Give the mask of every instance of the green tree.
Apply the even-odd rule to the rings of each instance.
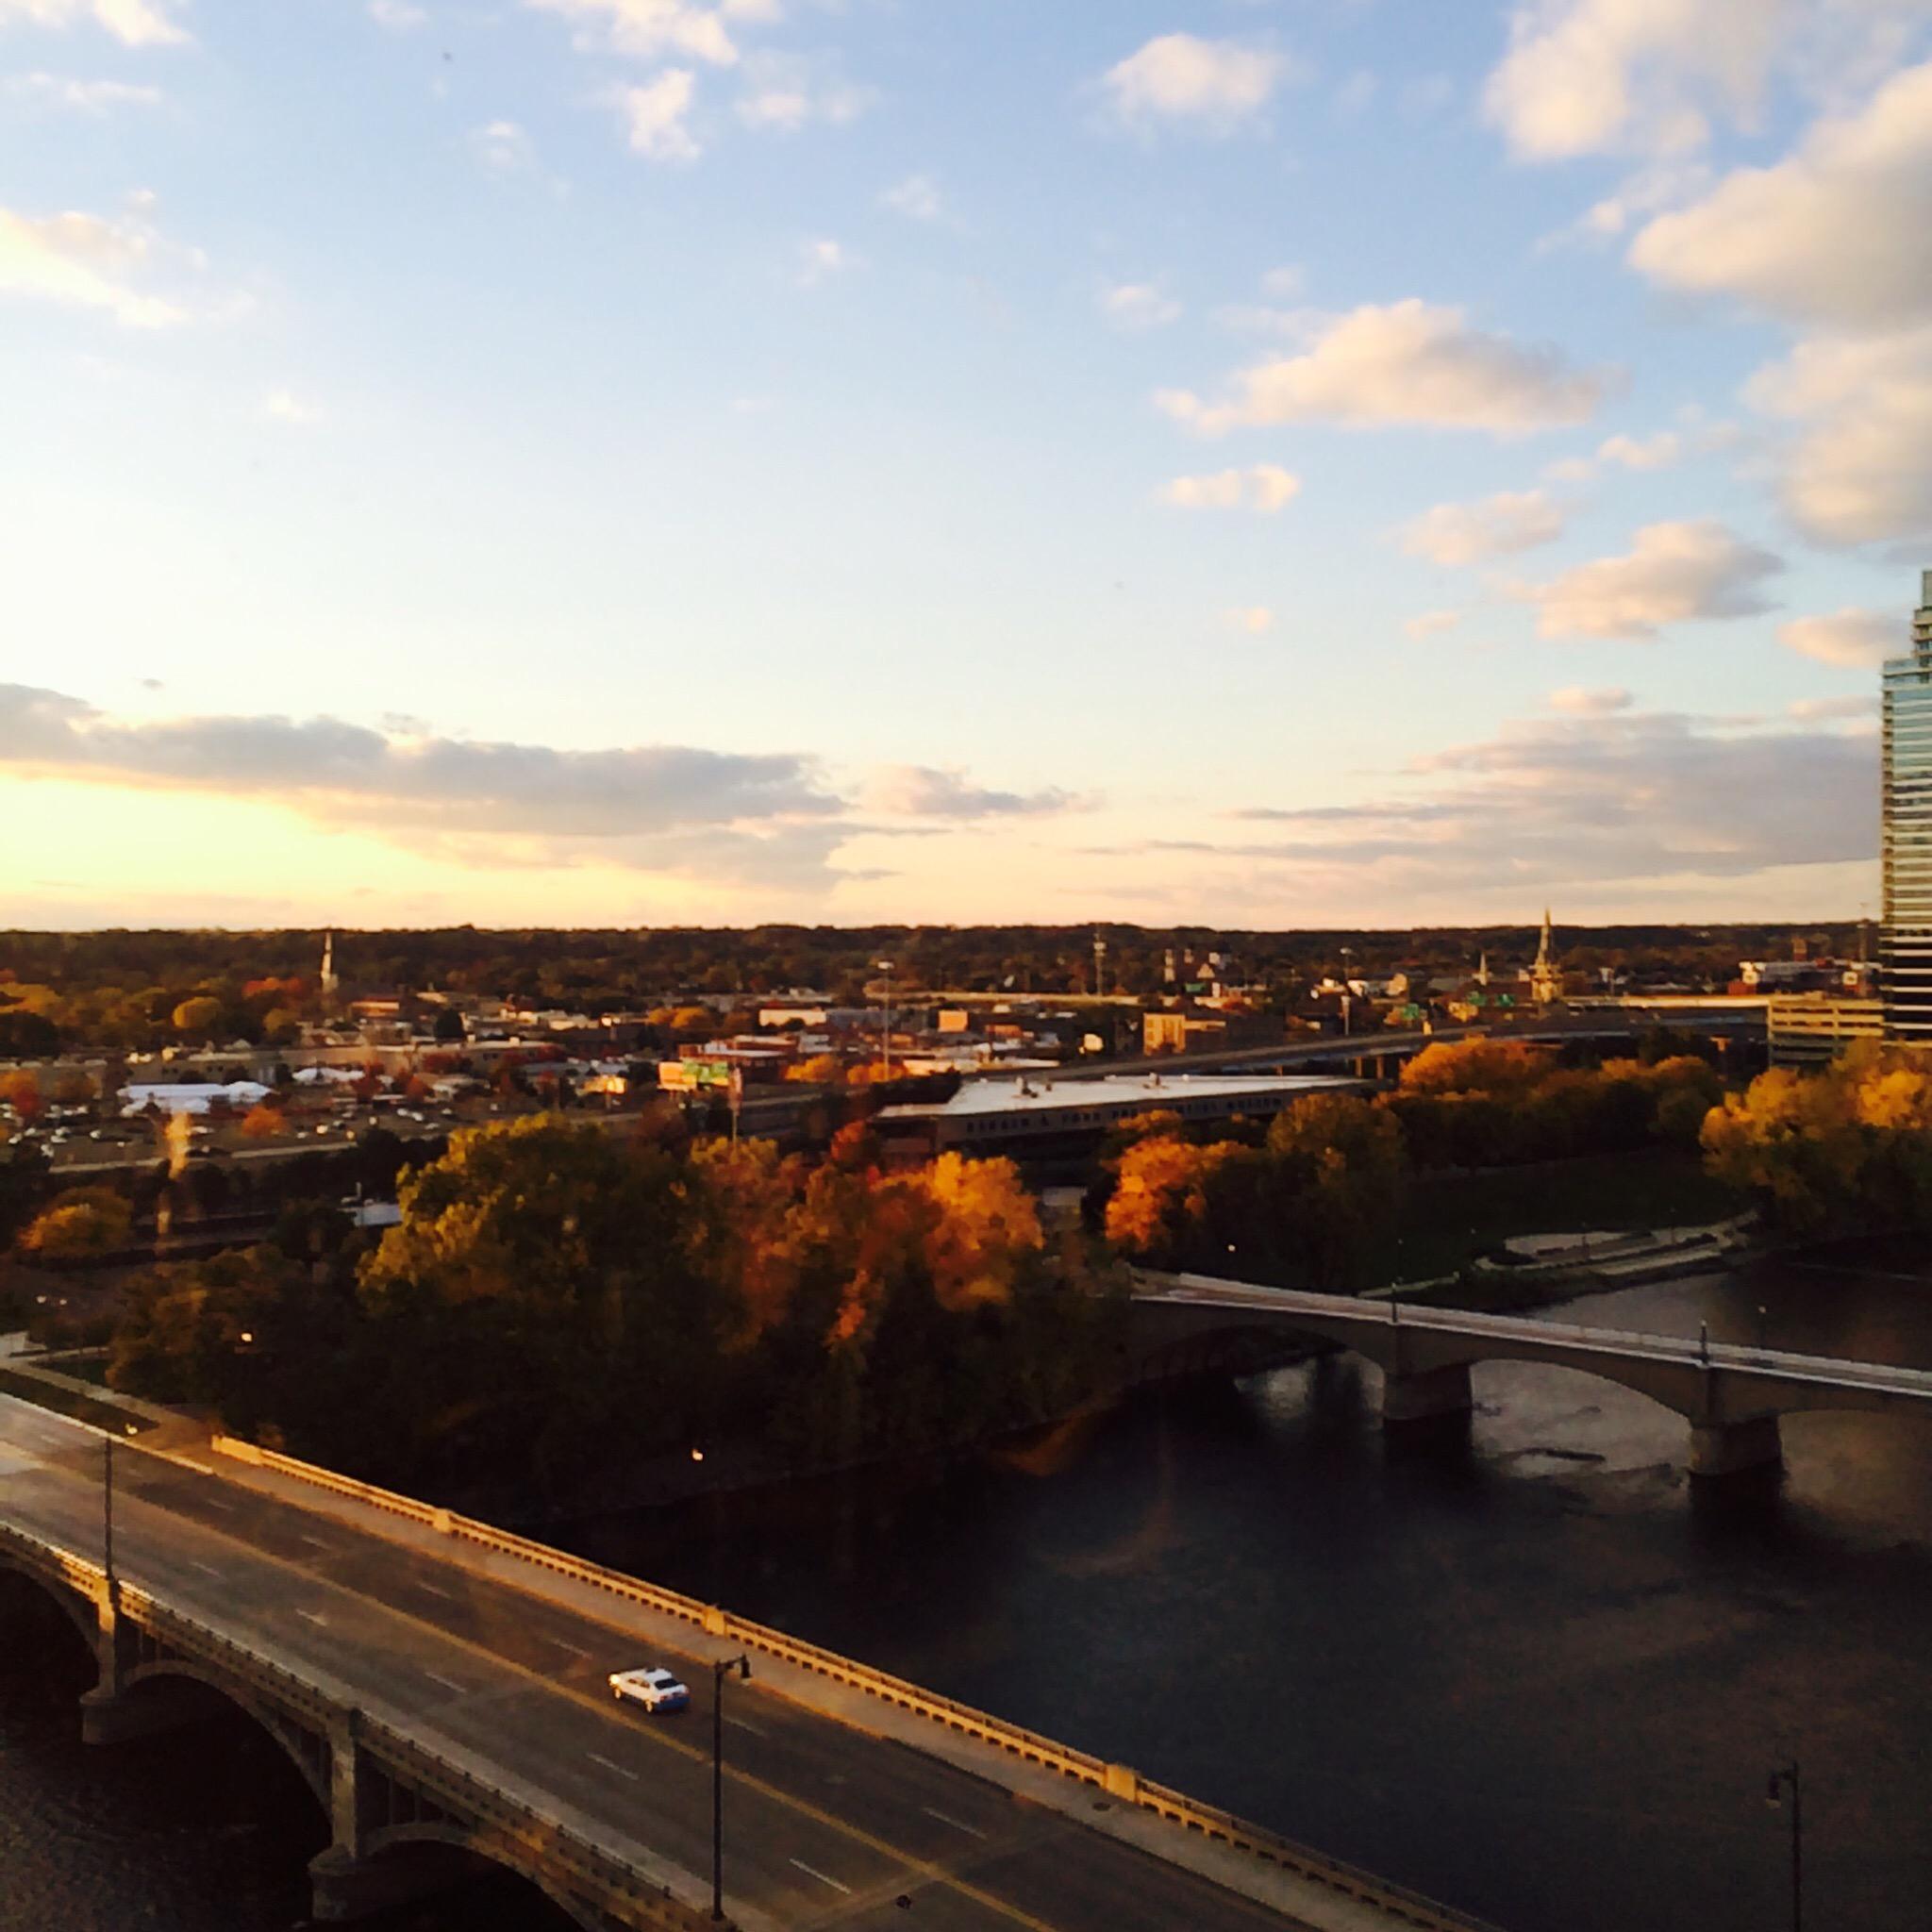
[[[30,1256],[56,1257],[109,1252],[127,1244],[133,1213],[127,1198],[106,1186],[85,1186],[61,1191],[19,1236],[19,1246]]]

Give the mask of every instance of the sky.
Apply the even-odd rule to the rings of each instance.
[[[1876,912],[1876,662],[1903,648],[1932,545],[1932,0],[0,0],[0,926],[1078,921],[1274,927],[1481,922],[1831,918]]]

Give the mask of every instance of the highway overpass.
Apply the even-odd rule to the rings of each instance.
[[[101,1744],[193,1720],[214,1699],[247,1710],[286,1751],[328,1821],[333,1842],[312,1863],[317,1917],[340,1921],[463,1879],[487,1860],[524,1873],[586,1928],[648,1927],[685,1932],[710,1923],[712,1660],[748,1654],[754,1676],[725,1689],[725,1911],[741,1929],[936,1927],[944,1932],[1391,1931],[1483,1932],[1474,1922],[1110,1764],[765,1627],[437,1509],[237,1444],[180,1441],[155,1453],[116,1447],[109,1573],[100,1432],[0,1396],[0,1566],[51,1595],[95,1654],[100,1682],[84,1697],[84,1735]],[[680,1671],[695,1692],[691,1715],[653,1721],[608,1697],[605,1674],[653,1660]]]

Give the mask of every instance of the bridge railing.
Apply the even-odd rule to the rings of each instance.
[[[507,1840],[537,1856],[546,1868],[591,1885],[607,1900],[621,1900],[638,1924],[671,1932],[696,1932],[713,1925],[708,1910],[679,1902],[659,1877],[600,1845],[572,1824],[361,1707],[353,1688],[324,1674],[302,1671],[159,1601],[141,1586],[123,1580],[117,1587],[122,1612],[250,1698],[266,1692],[277,1706],[297,1712],[324,1735],[347,1718],[359,1742],[374,1749],[387,1769],[400,1773],[432,1795],[487,1823]],[[89,1598],[97,1598],[107,1580],[99,1563],[0,1523],[0,1544]],[[488,1857],[491,1846],[486,1838],[476,1847]]]
[[[216,1438],[212,1446],[219,1453],[423,1524],[462,1542],[501,1554],[676,1619],[710,1636],[762,1653],[1105,1793],[1106,1800],[1159,1816],[1191,1834],[1357,1899],[1424,1932],[1496,1932],[1493,1926],[1159,1784],[1141,1779],[1132,1769],[1056,1740],[803,1640],[484,1523],[384,1490],[237,1439]]]

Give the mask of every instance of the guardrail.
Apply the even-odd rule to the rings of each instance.
[[[1157,1815],[1193,1834],[1369,1905],[1424,1932],[1497,1932],[1491,1925],[1171,1789],[1141,1778],[1137,1773],[768,1626],[486,1524],[236,1439],[217,1436],[211,1445],[217,1453],[359,1502],[480,1548],[506,1555],[683,1622],[707,1634],[752,1648],[1096,1790],[1118,1802]]]
[[[275,1701],[326,1732],[338,1719],[350,1718],[358,1741],[374,1748],[386,1771],[400,1773],[436,1796],[485,1821],[539,1860],[595,1888],[605,1900],[621,1900],[639,1924],[666,1932],[700,1932],[714,1925],[708,1910],[679,1902],[658,1877],[592,1841],[567,1822],[478,1774],[397,1725],[360,1707],[352,1688],[322,1674],[305,1673],[158,1600],[142,1587],[124,1581],[117,1586],[122,1611],[204,1665],[209,1664],[252,1696],[265,1690]],[[19,1551],[34,1568],[54,1572],[70,1589],[93,1601],[107,1587],[101,1565],[8,1524],[0,1524],[0,1546]]]

